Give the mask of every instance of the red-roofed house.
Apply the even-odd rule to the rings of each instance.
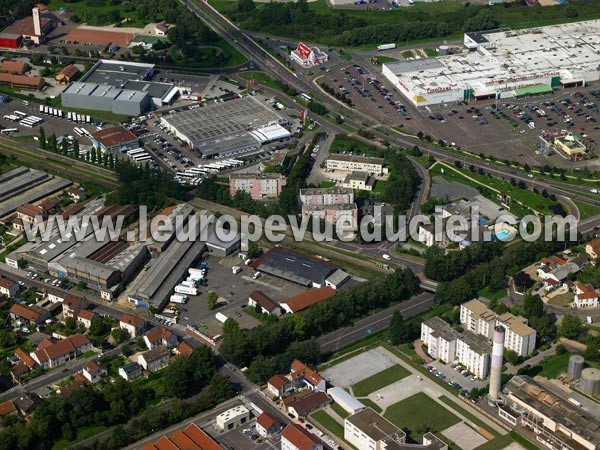
[[[174,347],[177,343],[177,337],[170,331],[161,327],[157,327],[146,333],[143,337],[145,343],[149,350],[159,346]]]
[[[600,254],[600,238],[596,238],[587,243],[586,248],[586,252],[593,260],[597,259]]]
[[[7,402],[0,403],[0,424],[4,421],[5,417],[18,413],[17,409],[12,401],[5,401]]]
[[[586,308],[597,307],[599,303],[598,301],[599,299],[598,294],[591,284],[577,283],[574,288],[575,292],[574,300],[572,306],[575,308]]]
[[[75,202],[79,202],[85,199],[85,194],[82,188],[70,187],[66,191],[69,196],[69,198]]]
[[[260,436],[265,437],[278,431],[279,430],[281,421],[269,414],[264,412],[256,419],[256,431]]]
[[[336,292],[331,286],[325,286],[315,289],[310,289],[285,301],[280,304],[283,310],[288,313],[297,313],[311,306],[334,296]]]
[[[67,296],[64,300],[62,304],[63,319],[71,318],[76,319],[81,309],[81,304],[80,300],[75,297],[71,296]]]
[[[319,391],[305,391],[310,393],[309,394],[287,404],[287,412],[292,414],[297,417],[306,417],[314,411],[330,403],[330,399],[326,393]]]
[[[155,34],[158,36],[165,36],[168,32],[169,28],[168,27],[165,23],[164,21],[161,22],[156,24],[155,27]]]
[[[31,306],[23,304],[13,304],[9,311],[10,316],[15,320],[20,320],[20,321],[32,324],[40,324],[50,317],[50,313],[48,310],[32,305]]]
[[[326,381],[315,371],[308,367],[303,363],[296,359],[291,363],[291,370],[290,374],[293,381],[301,381],[305,382],[308,387],[313,390],[325,392],[326,388]]]
[[[279,374],[276,374],[269,379],[267,384],[268,392],[274,397],[280,397],[292,388],[292,384],[291,380],[284,376]]]
[[[86,336],[79,334],[75,334],[57,342],[43,345],[43,348],[40,348],[41,344],[36,351],[29,354],[38,364],[44,368],[54,368],[70,360],[74,359],[79,355],[91,349],[91,343]]]
[[[98,315],[94,312],[89,310],[80,310],[77,316],[77,322],[82,324],[86,329],[89,329],[93,321],[99,319]]]
[[[70,64],[66,66],[56,75],[55,80],[61,84],[65,84],[69,83],[74,80],[74,79],[79,72],[79,69],[74,64]]]
[[[101,379],[102,377],[107,375],[107,370],[105,366],[92,360],[85,365],[82,371],[83,376],[91,383],[95,383]]]
[[[24,350],[20,348],[15,349],[15,354],[19,359],[19,360],[23,362],[30,370],[36,367],[37,364],[33,358]]]
[[[0,293],[7,296],[11,298],[16,296],[19,291],[19,287],[18,283],[8,279],[4,278],[0,278]]]
[[[315,436],[299,425],[291,423],[283,430],[281,437],[281,450],[323,450],[323,443]]]
[[[248,298],[248,306],[256,308],[257,303],[261,308],[261,312],[271,315],[275,315],[277,316],[281,315],[281,310],[279,305],[268,296],[262,292],[257,290],[251,293]]]
[[[9,73],[18,75],[22,75],[29,69],[29,65],[25,62],[20,61],[4,60],[0,67],[1,72]]]
[[[180,356],[187,357],[191,356],[192,354],[199,344],[196,344],[195,341],[184,341],[179,344],[175,350],[175,353]]]
[[[120,318],[119,327],[133,337],[137,337],[141,335],[146,325],[144,320],[138,316],[133,315],[128,313],[124,313]]]

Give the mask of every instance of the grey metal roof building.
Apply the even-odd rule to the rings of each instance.
[[[115,86],[121,86],[129,80],[141,81],[150,79],[153,75],[155,66],[152,64],[129,62],[110,60],[104,60],[100,59],[79,81],[100,84],[105,84]]]
[[[320,287],[325,285],[326,279],[339,268],[324,261],[306,256],[296,252],[280,247],[275,247],[251,265],[257,270],[307,287]]]
[[[43,183],[35,186],[0,202],[0,217],[3,217],[17,210],[17,208],[25,203],[32,203],[47,197],[71,185],[72,182],[59,177],[54,177]]]
[[[1,175],[0,176],[0,202],[10,197],[33,187],[40,184],[50,177],[47,173],[36,170],[31,170],[25,167],[21,167],[9,171]]]
[[[152,108],[152,100],[148,93],[139,91],[124,89],[106,84],[100,84],[78,81],[68,85],[61,95],[62,105],[66,107],[107,111],[110,111],[116,114],[131,115],[140,115]]]
[[[210,158],[221,155],[232,155],[245,152],[260,147],[261,143],[260,139],[253,135],[251,131],[270,125],[278,124],[282,125],[288,122],[286,118],[251,96],[245,97],[220,103],[210,104],[204,107],[178,112],[173,111],[161,118],[162,122],[181,139],[188,143],[191,147],[199,150],[205,157]]]

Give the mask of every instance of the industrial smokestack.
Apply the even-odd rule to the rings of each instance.
[[[501,326],[496,326],[494,330],[493,341],[491,367],[488,401],[489,404],[494,404],[500,400],[499,395],[501,387],[501,381],[503,361],[503,354],[505,335],[505,329]]]
[[[40,15],[40,13],[39,8],[35,7],[34,7],[32,11],[33,18],[34,32],[35,36],[41,36],[42,34]]]

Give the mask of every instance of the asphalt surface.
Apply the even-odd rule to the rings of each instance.
[[[399,311],[404,318],[412,317],[429,309],[433,304],[433,294],[429,293],[422,293],[413,298],[395,305],[356,322],[351,326],[343,328],[322,337],[318,340],[320,344],[322,354],[333,352],[371,334],[385,329],[388,325],[394,312]]]

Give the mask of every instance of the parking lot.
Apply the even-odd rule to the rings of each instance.
[[[226,444],[230,449],[246,449],[251,448],[257,450],[265,450],[273,448],[279,448],[281,438],[279,434],[277,434],[267,439],[260,437],[256,432],[256,421],[255,418],[248,423],[233,430],[217,435],[217,439],[222,443]],[[218,427],[214,426],[215,434],[219,433]]]
[[[208,267],[207,277],[205,285],[200,286],[198,296],[191,296],[187,304],[177,306],[181,312],[179,321],[179,325],[197,325],[203,333],[211,335],[219,334],[221,325],[215,318],[215,313],[220,312],[237,321],[241,328],[251,329],[259,325],[258,320],[244,312],[247,306],[249,294],[256,290],[260,290],[277,302],[282,301],[305,290],[302,287],[262,273],[259,279],[253,279],[254,270],[243,263],[236,253],[224,258],[211,256],[206,260]],[[215,310],[210,310],[207,305],[207,296],[209,292],[215,292],[219,297],[219,305]],[[243,269],[239,274],[233,274],[232,267],[237,265]]]
[[[543,131],[552,132],[567,130],[577,134],[590,149],[595,150],[597,142],[600,138],[600,89],[592,87],[559,90],[550,95],[518,99],[512,98],[472,102],[468,105],[463,102],[433,106],[419,109],[414,106],[389,83],[375,66],[368,67],[352,64],[324,75],[323,82],[346,102],[352,102],[354,108],[391,125],[401,127],[415,134],[421,132],[425,135],[429,135],[435,140],[442,139],[449,145],[455,144],[475,152],[532,165],[554,164],[558,166],[569,167],[574,165],[565,155],[556,153],[550,155],[539,152],[540,136]],[[586,161],[587,165],[600,165],[597,159]]]
[[[437,360],[427,365],[427,368],[437,377],[446,382],[454,389],[461,392],[468,397],[470,392],[473,388],[482,388],[487,384],[487,380],[479,380],[465,369],[454,364],[450,365],[446,365]]]

